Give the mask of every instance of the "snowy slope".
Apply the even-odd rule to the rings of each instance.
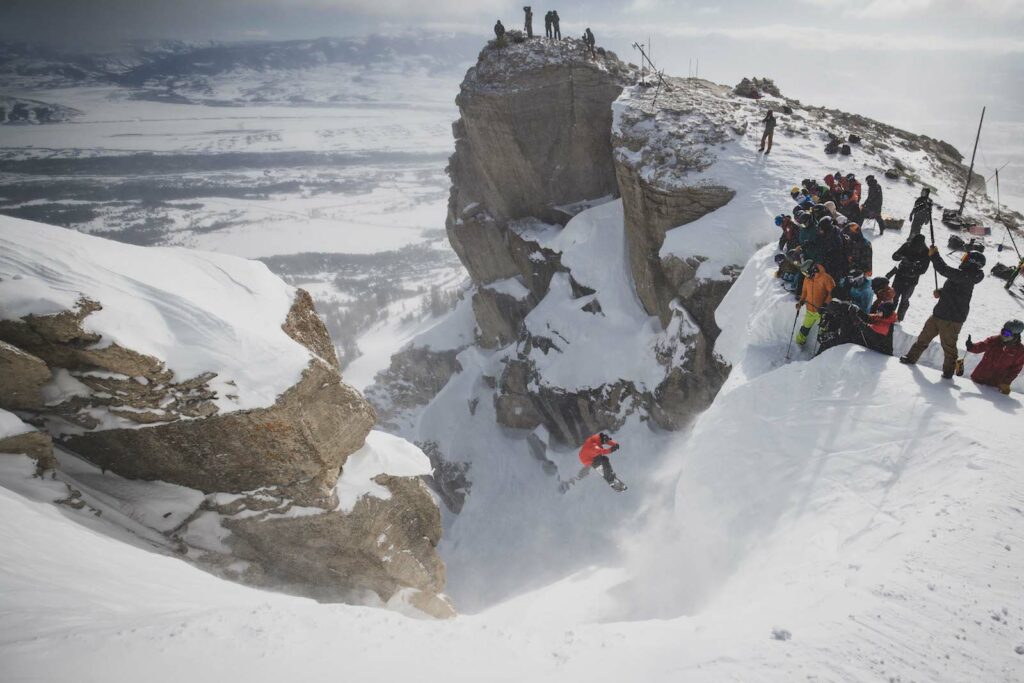
[[[115,344],[163,360],[179,381],[210,371],[219,375],[210,385],[218,391],[221,412],[272,405],[280,394],[297,383],[312,355],[281,329],[294,300],[295,290],[273,275],[264,264],[234,257],[175,248],[142,248],[93,237],[56,227],[0,216],[0,317],[14,320],[30,314],[47,315],[72,309],[83,296],[104,306],[84,319],[84,330],[102,335],[99,346]]]
[[[641,521],[622,525],[620,569],[582,571],[476,616],[440,623],[411,620],[381,611],[315,603],[228,585],[187,565],[107,537],[94,516],[88,529],[47,502],[63,494],[57,485],[30,479],[30,461],[4,458],[0,506],[7,523],[0,530],[6,552],[0,560],[1,653],[9,681],[50,680],[74,673],[82,681],[165,680],[215,681],[229,676],[270,682],[297,670],[312,680],[342,669],[362,681],[414,675],[423,680],[677,680],[700,681],[857,680],[1014,681],[1019,670],[1024,608],[1019,589],[1024,467],[1015,455],[1024,427],[999,409],[1004,397],[968,386],[954,390],[929,369],[910,370],[872,352],[849,348],[776,370],[721,396],[692,432],[674,441],[674,496],[649,499],[653,508]],[[736,415],[749,416],[756,428],[736,430]],[[808,422],[809,403],[819,419]]]

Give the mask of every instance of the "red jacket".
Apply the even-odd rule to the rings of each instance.
[[[600,434],[595,434],[587,438],[580,450],[579,454],[579,458],[582,464],[586,466],[591,466],[595,458],[602,455],[608,455],[614,451],[618,444],[610,439],[606,444],[600,444]]]
[[[872,330],[881,335],[886,336],[888,335],[892,327],[899,319],[895,312],[887,317],[883,317],[881,313],[869,314],[869,325]]]
[[[1013,343],[1004,343],[999,335],[993,336],[973,345],[971,353],[984,353],[982,360],[972,373],[971,377],[976,383],[998,386],[1009,385],[1020,373],[1024,365],[1024,345],[1019,342]]]

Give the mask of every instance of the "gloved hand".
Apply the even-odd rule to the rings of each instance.
[[[615,451],[619,450],[620,446],[618,444],[614,444],[616,445],[611,446],[611,452],[615,452]]]
[[[928,252],[929,256],[933,256],[937,254],[938,250],[937,246],[933,244],[929,248]]]
[[[974,346],[971,335],[968,335],[968,337],[966,341],[966,349],[968,352],[972,352]]]
[[[802,307],[804,302],[802,301],[798,301],[795,306],[798,310]]]
[[[1009,384],[1004,384],[999,386],[999,390],[1005,395],[1009,395],[1011,391],[1011,388]]]

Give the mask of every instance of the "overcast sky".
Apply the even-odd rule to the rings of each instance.
[[[654,59],[672,74],[685,75],[700,61],[700,75],[725,83],[734,83],[745,74],[773,76],[786,94],[810,103],[845,109],[950,140],[962,149],[969,148],[981,106],[991,107],[982,152],[989,167],[1013,158],[1018,176],[1024,173],[1024,0],[681,0],[552,1],[534,7],[536,29],[543,30],[542,15],[548,9],[559,9],[564,35],[577,35],[590,25],[601,43],[630,61],[639,61],[631,42],[653,42]],[[508,27],[521,25],[523,1],[483,0],[0,0],[0,40],[43,42],[77,48],[106,49],[134,39],[235,40],[308,38],[424,29],[479,33],[482,41],[489,37],[494,20],[500,16]],[[1014,183],[1024,193],[1024,176]]]

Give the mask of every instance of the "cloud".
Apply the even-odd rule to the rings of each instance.
[[[813,52],[842,52],[870,50],[880,52],[958,52],[991,55],[1007,55],[1024,54],[1024,39],[991,35],[976,37],[953,35],[941,36],[871,31],[859,31],[846,29],[837,34],[834,29],[803,24],[794,25],[782,24],[746,27],[727,26],[721,27],[705,27],[689,25],[617,24],[594,24],[594,30],[603,33],[617,35],[653,35],[671,38],[710,38],[723,37],[750,44],[777,43],[792,49]],[[832,36],[829,40],[801,40],[800,36]]]

